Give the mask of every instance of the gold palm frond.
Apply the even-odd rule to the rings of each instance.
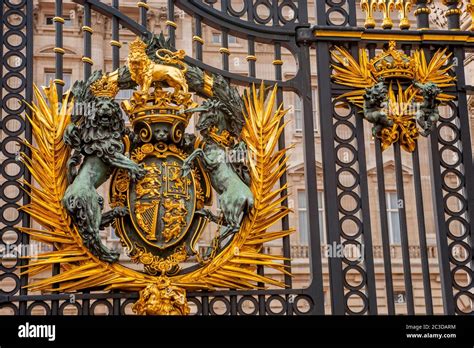
[[[334,71],[333,75],[331,77],[335,83],[355,88],[362,88],[362,94],[364,93],[364,89],[373,86],[377,82],[370,69],[369,68],[369,59],[366,50],[362,49],[359,50],[359,61],[357,62],[347,50],[341,47],[337,46],[331,52],[332,57],[336,64],[331,64]]]
[[[35,222],[39,224],[42,228],[33,228],[19,227],[21,231],[30,235],[33,240],[48,244],[53,245],[55,250],[37,255],[29,256],[29,263],[22,267],[22,274],[36,275],[51,270],[52,266],[56,264],[61,265],[61,273],[48,278],[30,283],[27,287],[36,290],[52,291],[54,285],[61,285],[54,291],[77,290],[86,287],[91,287],[111,284],[116,280],[124,277],[96,258],[82,245],[82,239],[62,204],[62,198],[67,187],[67,162],[70,155],[70,148],[63,142],[63,135],[66,127],[70,122],[73,102],[71,93],[67,93],[60,104],[56,87],[52,82],[49,87],[43,87],[44,97],[38,87],[34,85],[34,95],[36,102],[28,106],[32,115],[26,116],[31,124],[35,145],[25,142],[26,146],[31,150],[31,155],[21,154],[22,160],[34,179],[35,184],[23,182],[29,189],[31,202],[20,209],[29,214]],[[129,280],[132,286],[137,285],[133,278]]]
[[[31,202],[20,209],[29,214],[44,229],[27,228],[19,227],[21,231],[30,235],[33,239],[46,243],[53,244],[59,248],[77,243],[73,235],[69,233],[70,219],[64,210],[61,202],[62,194],[67,186],[67,181],[65,167],[70,154],[70,149],[63,143],[62,136],[67,125],[70,121],[70,113],[72,105],[72,99],[69,93],[65,97],[65,102],[60,105],[55,84],[51,84],[49,88],[43,87],[46,97],[45,99],[38,87],[34,85],[34,94],[37,104],[29,105],[31,116],[27,116],[32,128],[32,132],[36,145],[34,146],[26,141],[23,142],[31,150],[31,155],[21,154],[22,161],[28,169],[37,184],[33,185],[25,181],[21,182],[28,187]],[[34,269],[55,263],[55,259],[69,259],[72,255],[63,255],[57,254],[52,258],[47,255],[39,261],[31,261],[30,266],[30,272],[34,273]],[[74,258],[82,257],[82,255],[73,255]]]
[[[432,59],[428,62],[425,55],[424,50],[417,50],[412,54],[415,60],[418,68],[416,72],[415,79],[420,82],[423,83],[429,82],[436,83],[439,88],[443,88],[453,86],[455,85],[456,77],[449,74],[449,71],[452,69],[453,65],[448,63],[453,53],[446,54],[447,48],[438,50],[433,56]],[[455,97],[445,93],[440,93],[437,99],[443,101],[447,101],[455,99]]]
[[[110,264],[101,261],[89,252],[63,206],[61,201],[67,186],[66,171],[70,150],[63,140],[64,131],[70,120],[72,98],[67,94],[60,108],[55,85],[51,84],[49,88],[44,88],[45,96],[35,87],[36,104],[30,105],[31,115],[30,120],[36,145],[26,144],[31,150],[31,156],[22,154],[23,161],[36,181],[35,185],[25,183],[31,190],[31,203],[21,208],[41,225],[43,229],[21,228],[24,233],[28,233],[33,239],[56,246],[55,250],[31,257],[23,272],[32,275],[47,271],[55,264],[61,265],[61,273],[41,280],[37,280],[26,286],[34,290],[55,291],[75,291],[87,288],[114,289],[137,291],[156,281],[156,277],[127,268],[118,263]],[[257,94],[255,86],[245,97],[246,113],[246,125],[243,131],[243,138],[247,143],[251,159],[250,166],[255,205],[243,222],[240,230],[227,248],[220,253],[206,265],[186,275],[170,277],[172,284],[191,290],[220,288],[253,289],[260,283],[284,287],[283,283],[268,276],[262,276],[256,273],[257,265],[270,267],[284,274],[289,274],[284,264],[285,257],[265,254],[261,251],[264,243],[290,235],[294,230],[267,232],[268,228],[290,213],[290,209],[281,204],[285,198],[279,195],[288,187],[274,189],[287,167],[286,150],[277,150],[278,139],[284,128],[281,121],[286,112],[281,106],[274,112],[276,100],[276,86],[265,101],[265,89],[262,84]]]

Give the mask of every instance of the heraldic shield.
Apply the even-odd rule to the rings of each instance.
[[[183,161],[186,155],[185,151],[172,143],[158,142],[156,143],[146,143],[131,150],[131,158],[142,166],[146,171],[145,176],[136,182],[131,181],[123,170],[118,170],[112,178],[111,193],[114,204],[126,203],[129,208],[129,215],[122,218],[121,224],[118,228],[131,252],[132,257],[136,256],[137,262],[144,263],[146,272],[153,273],[164,271],[159,267],[165,267],[167,274],[176,270],[174,262],[162,262],[168,257],[172,256],[172,260],[183,261],[189,254],[193,254],[194,245],[205,224],[202,216],[195,214],[195,210],[203,208],[206,199],[203,188],[208,188],[208,179],[206,174],[197,168],[187,175],[182,176],[182,169]],[[154,128],[167,128],[167,124],[154,124]]]
[[[185,261],[188,256],[196,254],[194,247],[206,223],[204,215],[195,213],[211,202],[211,191],[208,174],[202,170],[202,166],[197,166],[187,173],[183,171],[183,162],[198,145],[194,136],[184,132],[193,113],[186,112],[198,106],[193,101],[186,82],[180,78],[184,70],[174,67],[167,67],[164,78],[171,76],[167,84],[176,86],[174,91],[165,89],[156,83],[153,92],[146,90],[135,92],[131,99],[123,102],[122,107],[128,115],[133,127],[134,139],[130,139],[127,151],[132,161],[136,163],[144,170],[144,174],[134,180],[125,169],[117,169],[112,177],[110,201],[113,207],[127,207],[128,213],[115,224],[120,237],[128,249],[133,261],[144,265],[144,270],[150,274],[173,274],[179,271],[179,263]],[[141,41],[134,43],[129,65],[141,64],[143,57],[134,60],[133,54],[140,55]],[[180,62],[175,53],[165,51],[166,58],[179,66]]]
[[[132,223],[143,241],[163,249],[174,245],[180,241],[189,227],[195,208],[195,193],[193,175],[181,176],[182,160],[177,153],[172,152],[179,150],[174,146],[168,151],[168,146],[162,143],[155,146],[145,146],[140,149],[146,156],[141,162],[147,171],[145,177],[136,183],[131,184],[128,195]]]

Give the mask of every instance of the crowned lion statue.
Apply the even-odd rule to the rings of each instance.
[[[140,94],[147,94],[153,83],[158,82],[164,82],[170,87],[174,88],[174,95],[177,95],[181,92],[188,93],[188,87],[185,76],[186,70],[186,66],[180,61],[184,56],[184,51],[180,50],[176,52],[172,52],[167,49],[159,49],[156,53],[157,57],[165,64],[159,64],[152,61],[148,56],[146,52],[147,46],[141,39],[138,38],[130,44],[130,53],[127,64],[132,78],[140,87]],[[166,64],[174,64],[172,65],[164,65]]]

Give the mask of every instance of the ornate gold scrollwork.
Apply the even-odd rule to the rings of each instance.
[[[165,277],[159,277],[156,282],[149,285],[139,293],[140,296],[138,301],[133,305],[132,309],[139,315],[186,315],[191,312],[186,299],[186,291],[179,287],[172,285],[169,279]]]
[[[179,264],[187,259],[187,254],[185,249],[185,245],[183,244],[175,248],[172,254],[166,257],[162,258],[158,256],[154,255],[150,252],[147,252],[144,248],[137,244],[136,243],[134,250],[130,255],[132,262],[136,263],[143,264],[145,269],[147,273],[152,275],[159,274],[168,274],[174,270],[178,269],[177,267]]]

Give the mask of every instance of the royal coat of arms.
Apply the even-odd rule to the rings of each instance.
[[[36,103],[31,106],[31,119],[37,146],[28,145],[32,150],[32,157],[22,157],[39,185],[31,187],[32,203],[22,207],[44,227],[38,230],[23,229],[35,239],[56,245],[55,251],[41,256],[39,262],[31,261],[27,272],[36,273],[54,264],[60,264],[63,271],[58,275],[29,285],[39,290],[72,291],[88,288],[140,290],[140,297],[133,309],[140,314],[188,314],[186,290],[225,288],[250,289],[262,283],[283,286],[282,282],[256,273],[256,265],[264,265],[286,273],[281,255],[267,255],[262,252],[263,243],[289,235],[293,230],[268,232],[268,228],[289,213],[288,207],[282,206],[281,188],[274,189],[285,169],[286,157],[285,150],[277,150],[278,139],[283,129],[281,121],[286,112],[280,107],[275,108],[276,92],[253,86],[243,97],[221,76],[210,73],[185,62],[185,51],[175,51],[160,34],[145,42],[138,38],[130,44],[130,52],[126,65],[111,73],[96,72],[86,81],[78,81],[63,98],[61,107],[54,84],[45,89],[46,98],[36,89]],[[126,249],[128,259],[143,267],[137,270],[122,266],[119,253],[108,248],[100,238],[100,231],[111,223]],[[215,236],[203,253],[197,247],[205,226],[214,226]],[[132,97],[118,105],[114,98],[120,89],[136,89]],[[111,210],[104,212],[105,198],[98,194],[97,189],[106,182],[110,183],[108,200]],[[185,131],[194,116],[198,136]],[[213,197],[218,200],[219,210],[212,209]],[[183,270],[183,263],[192,264]]]

